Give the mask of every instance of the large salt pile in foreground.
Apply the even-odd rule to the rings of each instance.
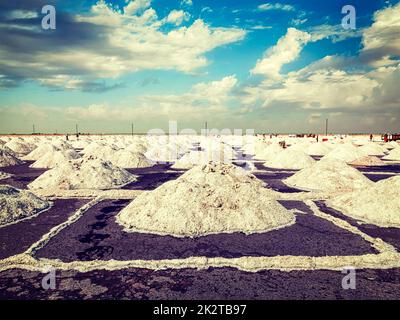
[[[80,156],[76,151],[72,150],[59,150],[57,151],[49,152],[45,154],[30,166],[30,167],[35,168],[53,168],[68,162],[68,161],[80,158]]]
[[[400,228],[400,176],[396,176],[379,181],[365,189],[341,195],[327,202],[328,205],[339,210],[343,213],[354,218],[359,219],[367,223],[371,223],[383,227],[395,227]]]
[[[119,213],[116,220],[130,232],[141,232],[168,235],[193,237],[216,233],[222,233],[243,232],[247,234],[261,232],[279,228],[293,224],[295,220],[294,214],[286,209],[274,199],[274,191],[264,188],[264,183],[242,169],[231,164],[209,164],[201,166],[197,166],[188,171],[176,180],[165,183],[156,189],[148,193],[141,194]]]
[[[290,186],[291,186],[306,190],[315,191],[336,192],[351,191],[355,189],[362,189],[374,184],[359,171],[343,162],[333,159],[325,159],[317,162],[307,168],[301,170],[292,176],[283,181]]]
[[[0,149],[0,167],[10,166],[15,165],[22,164],[23,162],[10,153],[4,149]]]
[[[387,156],[383,157],[383,159],[388,160],[393,160],[400,161],[400,146],[397,147],[391,150]]]
[[[13,187],[5,185],[0,185],[0,225],[11,223],[19,220],[36,214],[45,209],[49,208],[52,204],[39,198],[29,192],[17,189]]]
[[[349,143],[345,143],[337,146],[333,150],[323,157],[325,159],[334,159],[346,162],[350,162],[367,155],[366,153],[361,150],[357,147]]]
[[[286,149],[267,160],[264,164],[265,167],[275,168],[288,169],[301,169],[309,167],[316,161],[308,155],[301,151],[295,150]]]
[[[123,169],[113,165],[109,162],[98,159],[92,159],[82,159],[66,162],[44,173],[27,186],[31,189],[63,189],[67,190],[84,189],[109,189],[116,188],[136,180],[136,176]]]

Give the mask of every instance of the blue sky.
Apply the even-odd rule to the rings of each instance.
[[[349,1],[266,1],[198,0],[72,1],[46,1],[57,9],[57,30],[41,30],[41,0],[25,1],[17,4],[0,4],[0,120],[1,132],[28,133],[34,122],[41,132],[72,132],[76,122],[87,132],[124,132],[135,121],[135,131],[144,132],[155,127],[166,128],[169,120],[177,120],[180,127],[200,128],[206,119],[217,128],[247,128],[269,132],[314,132],[323,130],[325,118],[331,118],[337,132],[371,132],[398,131],[400,107],[397,91],[392,88],[398,78],[400,49],[396,40],[399,29],[400,6],[397,1],[350,1],[357,10],[356,30],[341,29],[342,9]]]

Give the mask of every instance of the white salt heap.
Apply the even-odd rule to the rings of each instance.
[[[141,194],[117,215],[117,222],[124,226],[127,232],[140,232],[166,235],[195,237],[209,234],[222,233],[243,232],[247,234],[257,233],[279,228],[293,224],[295,220],[294,214],[286,209],[274,199],[274,191],[264,188],[263,182],[240,168],[231,164],[210,164],[194,167],[176,180],[167,182],[151,192]]]
[[[154,165],[154,162],[148,160],[144,154],[140,152],[134,152],[127,150],[121,149],[109,155],[105,159],[109,161],[113,164],[119,167],[124,168],[139,168],[150,167]]]
[[[72,150],[58,150],[56,151],[51,151],[45,154],[30,166],[30,167],[35,168],[53,168],[68,162],[68,161],[80,158],[79,154],[76,151]]]
[[[357,166],[379,166],[386,165],[386,163],[374,156],[364,156],[349,163],[349,164]]]
[[[60,165],[44,173],[27,186],[31,189],[63,189],[67,190],[86,189],[110,189],[117,188],[131,182],[136,181],[137,177],[125,170],[114,165],[109,162],[98,159],[80,159],[67,162]]]
[[[366,155],[368,155],[359,148],[355,146],[350,143],[344,143],[346,144],[341,144],[337,146],[331,151],[326,155],[322,158],[325,159],[334,159],[339,160],[345,162],[350,162],[362,157]]]
[[[400,146],[398,146],[390,151],[389,154],[382,158],[385,160],[391,160],[400,161]]]
[[[5,185],[0,185],[0,226],[6,224],[14,222],[19,220],[25,218],[35,215],[41,211],[50,207],[51,203],[43,200],[37,197],[31,193],[26,191],[17,189],[13,187]]]
[[[396,176],[379,181],[364,189],[341,195],[327,202],[328,205],[351,217],[358,219],[364,222],[374,224],[383,227],[395,227],[400,228],[400,176]]]
[[[316,161],[308,155],[301,151],[290,149],[285,149],[268,160],[264,164],[265,167],[275,168],[288,169],[301,169],[309,167]]]
[[[40,145],[27,155],[22,158],[24,160],[37,160],[44,156],[45,154],[58,151],[60,149],[51,144],[47,143],[42,143]]]
[[[314,163],[311,167],[309,167],[301,170],[283,181],[288,185],[305,190],[331,192],[342,192],[366,188],[374,183],[368,179],[359,171],[343,162],[333,159],[324,159]]]
[[[307,154],[317,156],[323,156],[327,154],[332,150],[332,146],[327,144],[328,143],[320,142],[317,143],[311,143],[305,151]]]
[[[267,160],[272,159],[278,154],[284,150],[279,144],[266,144],[262,149],[260,146],[256,148],[256,152],[254,156],[255,159],[262,160]]]
[[[32,143],[28,142],[25,141],[20,138],[16,138],[16,139],[11,140],[4,145],[5,146],[9,148],[14,152],[19,155],[26,155],[32,151],[36,148],[36,145]]]
[[[360,149],[359,150],[365,153],[366,155],[381,156],[385,155],[386,149],[375,143],[370,142],[358,148]]]
[[[10,153],[4,149],[0,149],[0,167],[3,167],[15,165],[22,164],[23,162]]]

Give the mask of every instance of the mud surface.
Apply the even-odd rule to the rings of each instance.
[[[60,200],[62,199],[53,201],[53,206],[48,210],[33,218],[21,221],[21,222],[0,228],[0,259],[24,252],[28,248],[37,241],[52,228],[67,220],[69,216],[73,214],[78,209],[88,202],[88,200],[78,199],[74,199]]]
[[[27,161],[24,163],[19,165],[4,167],[0,168],[2,172],[13,174],[14,175],[6,179],[0,181],[0,184],[9,185],[21,189],[27,189],[27,185],[30,183],[43,173],[49,169],[44,169],[30,168],[29,166],[36,161]]]
[[[333,216],[337,217],[346,221],[355,226],[360,230],[365,233],[371,236],[376,238],[380,238],[386,242],[392,244],[400,253],[400,228],[385,228],[370,224],[359,224],[357,220],[347,216],[340,212],[329,207],[322,201],[315,201],[320,210]]]
[[[246,256],[305,255],[309,256],[344,255],[358,255],[377,252],[367,242],[360,237],[336,226],[330,222],[311,214],[298,214],[294,225],[265,233],[248,235],[241,233],[209,235],[197,238],[181,238],[140,233],[132,233],[124,232],[122,228],[115,220],[116,214],[130,202],[126,200],[110,201],[101,202],[86,212],[84,216],[72,225],[62,231],[43,248],[37,252],[37,257],[58,258],[66,262],[77,260],[86,261],[97,259],[106,260],[163,259],[186,258],[192,256],[223,257],[228,258]],[[304,204],[293,203],[285,203],[293,208],[299,207],[299,211],[305,210]]]
[[[203,299],[242,299],[246,300],[291,299],[400,299],[400,269],[379,270],[369,269],[356,271],[356,289],[343,290],[342,285],[342,279],[345,274],[338,271],[317,270],[313,271],[297,271],[287,272],[270,270],[254,273],[240,271],[230,268],[212,268],[205,270],[186,269],[157,271],[131,268],[123,270],[111,271],[102,270],[85,273],[80,273],[73,271],[56,271],[56,290],[43,290],[41,284],[44,274],[17,269],[12,269],[0,273],[0,299],[116,299],[149,300],[173,299],[180,300]]]

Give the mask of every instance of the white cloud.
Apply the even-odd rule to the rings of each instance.
[[[285,36],[281,37],[276,45],[269,49],[265,52],[263,58],[258,60],[255,66],[251,71],[252,74],[258,74],[274,79],[278,79],[281,77],[280,72],[282,66],[297,59],[304,45],[310,41],[311,37],[308,33],[293,28],[289,28]]]
[[[190,14],[181,10],[172,10],[166,18],[166,22],[169,23],[174,24],[177,26],[181,25],[183,21],[188,21],[190,18]]]
[[[258,6],[258,10],[262,11],[273,10],[292,11],[293,11],[296,9],[291,5],[279,3],[265,3]]]
[[[126,14],[131,15],[141,11],[150,7],[151,3],[151,0],[133,0],[135,1],[130,1],[124,8],[125,15]]]

